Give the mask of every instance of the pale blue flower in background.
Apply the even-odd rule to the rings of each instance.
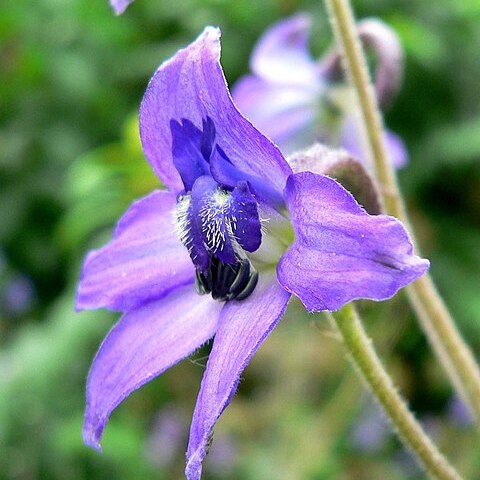
[[[318,141],[334,147],[343,147],[367,165],[369,156],[364,140],[359,113],[353,94],[344,81],[338,52],[334,50],[316,62],[307,49],[312,19],[306,14],[299,14],[279,22],[267,30],[258,41],[253,51],[250,62],[252,73],[241,78],[232,88],[233,99],[240,111],[279,146],[285,155]],[[387,25],[376,19],[366,19],[358,23],[359,34],[365,45],[374,50],[377,55],[376,87],[377,95],[381,104],[386,104],[391,102],[401,84],[403,64],[403,52],[397,36]],[[388,150],[396,167],[404,166],[408,159],[406,147],[397,135],[387,130],[385,137]]]

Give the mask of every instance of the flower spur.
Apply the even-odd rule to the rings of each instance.
[[[160,66],[150,82],[140,107],[140,133],[145,156],[168,190],[159,190],[133,203],[117,224],[111,242],[86,256],[76,300],[77,310],[103,307],[122,312],[122,317],[105,338],[93,362],[87,382],[87,402],[84,427],[84,441],[97,449],[111,411],[129,394],[196,350],[210,338],[214,339],[194,411],[187,454],[186,476],[190,480],[199,480],[203,461],[216,421],[232,399],[245,366],[285,312],[291,293],[299,297],[309,311],[334,310],[355,299],[364,298],[379,301],[392,297],[398,290],[423,274],[429,262],[414,255],[408,235],[399,221],[386,215],[369,216],[348,191],[331,178],[309,172],[294,173],[276,146],[239,113],[230,97],[220,62],[220,31],[208,26],[198,39]]]

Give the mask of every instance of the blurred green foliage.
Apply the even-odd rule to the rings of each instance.
[[[303,9],[315,15],[313,50],[318,56],[333,40],[321,2],[281,0],[254,1],[198,0],[137,0],[122,17],[114,17],[105,0],[18,0],[1,4],[0,25],[0,479],[168,479],[181,477],[188,424],[209,348],[177,366],[129,398],[114,414],[105,435],[103,456],[84,447],[81,437],[85,377],[97,346],[116,317],[106,312],[73,313],[74,292],[82,257],[88,249],[106,242],[117,218],[132,200],[159,186],[141,152],[135,116],[146,84],[158,64],[196,36],[206,24],[218,24],[223,30],[223,64],[230,83],[248,70],[248,54],[262,30],[282,17]],[[471,345],[480,353],[480,97],[477,92],[480,79],[480,5],[478,0],[455,1],[371,0],[356,3],[358,17],[379,16],[396,28],[405,46],[407,63],[404,89],[387,115],[387,123],[406,140],[411,156],[410,166],[399,174],[426,257],[432,259],[432,273]],[[421,479],[421,474],[381,420],[344,358],[343,350],[325,323],[308,316],[294,301],[287,316],[251,362],[236,397],[218,425],[214,445],[205,467],[206,479]],[[446,379],[430,352],[402,295],[375,308],[364,303],[369,329],[401,389],[440,446],[470,479],[479,475],[480,459],[473,430],[460,414]]]

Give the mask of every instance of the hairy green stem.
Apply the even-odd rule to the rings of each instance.
[[[330,13],[330,17],[337,40],[342,49],[345,68],[357,95],[370,149],[386,212],[400,219],[410,231],[414,240],[405,206],[399,189],[395,172],[384,143],[384,129],[375,94],[370,79],[365,57],[359,40],[351,7],[348,0],[325,0]],[[430,276],[426,274],[421,278],[407,287],[408,298],[419,319],[422,328],[441,363],[455,388],[461,396],[480,425],[480,370],[471,351],[462,338],[448,310],[436,289]]]
[[[410,449],[432,479],[447,480],[461,480],[460,476],[439,451],[416,420],[397,391],[390,377],[384,368],[373,347],[372,343],[364,329],[353,304],[349,304],[338,311],[330,314],[342,336],[343,342],[349,353],[352,362],[369,388],[384,410],[405,446]]]

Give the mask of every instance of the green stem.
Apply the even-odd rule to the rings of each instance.
[[[352,9],[348,0],[325,0],[330,13],[332,24],[338,41],[342,48],[345,67],[357,95],[374,163],[376,177],[379,183],[386,212],[400,219],[410,231],[408,215],[399,189],[395,172],[384,143],[384,129],[373,87],[370,81],[366,62],[357,33]],[[451,381],[480,425],[480,371],[473,355],[458,331],[450,314],[442,299],[438,293],[430,276],[427,274],[407,287],[408,298],[418,317],[422,328]]]
[[[439,451],[416,420],[397,391],[390,377],[382,365],[362,325],[353,304],[349,304],[338,311],[330,314],[339,330],[353,363],[389,418],[406,447],[410,449],[432,479],[447,480],[461,480],[460,476]]]

